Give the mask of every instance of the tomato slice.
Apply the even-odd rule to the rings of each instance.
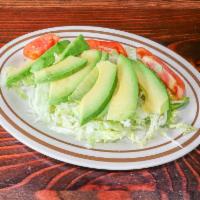
[[[38,58],[39,57],[44,53],[51,47],[56,44],[59,40],[60,38],[54,34],[53,33],[49,33],[41,36],[32,41],[25,46],[23,52],[24,56],[29,57],[27,58],[33,59],[33,60]]]
[[[156,56],[147,50],[141,47],[137,48],[136,49],[137,58],[139,59],[151,69],[156,73],[166,86],[172,93],[177,99],[181,99],[184,95],[185,91],[185,85],[182,79],[173,71],[170,68],[166,63]]]
[[[120,54],[124,54],[122,55],[127,56],[127,53],[123,46],[119,43],[118,42],[108,41],[102,41],[98,40],[88,39],[87,42],[90,47],[90,48],[95,49],[96,49],[110,53],[114,50],[115,50]]]
[[[140,59],[141,59],[145,56],[152,56],[153,54],[149,51],[142,47],[137,47],[136,50],[137,58]]]

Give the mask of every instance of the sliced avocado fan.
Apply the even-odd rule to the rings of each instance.
[[[94,50],[87,50],[82,53],[81,56],[82,59],[86,59],[87,61],[87,65],[83,68],[77,72],[67,77],[50,83],[49,102],[51,104],[59,104],[59,103],[67,101],[69,96],[76,88],[80,83],[86,76],[95,66],[98,61],[100,60],[101,56],[101,52],[93,49]]]

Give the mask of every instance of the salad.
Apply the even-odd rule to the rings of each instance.
[[[29,61],[22,66],[14,67],[7,67],[5,83],[8,88],[16,91],[19,96],[29,103],[31,112],[35,115],[36,121],[40,120],[46,123],[48,127],[58,133],[72,134],[76,139],[86,141],[88,147],[92,147],[97,143],[102,143],[115,142],[124,138],[128,138],[135,144],[142,146],[146,145],[148,141],[156,137],[160,134],[164,137],[173,140],[168,133],[170,129],[179,129],[183,135],[196,129],[178,118],[179,109],[189,104],[189,99],[185,94],[185,85],[183,81],[166,63],[146,49],[142,47],[138,47],[135,49],[126,49],[121,43],[110,41],[103,41],[90,39],[86,40],[84,36],[80,35],[72,41],[62,40],[55,34],[50,33],[41,36],[32,41],[24,47],[24,55]],[[132,52],[136,52],[136,57],[132,56]]]

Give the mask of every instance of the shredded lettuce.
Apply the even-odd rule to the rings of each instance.
[[[168,115],[167,120],[167,124],[166,122],[165,127],[172,129],[177,129],[183,134],[189,133],[194,131],[197,130],[196,128],[189,124],[183,122],[179,122],[180,120],[178,118],[179,114],[178,116],[179,111],[176,109],[172,110],[169,110],[167,114]]]
[[[162,115],[145,113],[142,109],[142,105],[144,101],[142,91],[139,96],[139,100],[137,109],[134,115],[130,118],[119,122],[117,121],[108,121],[105,117],[96,119],[93,120],[83,126],[80,126],[79,121],[79,108],[77,103],[68,102],[64,103],[54,106],[50,106],[48,102],[48,98],[49,84],[45,83],[36,85],[31,82],[31,77],[26,80],[32,84],[27,84],[23,82],[19,84],[15,88],[16,92],[22,97],[26,98],[32,111],[32,113],[36,115],[35,121],[41,120],[48,123],[49,127],[56,132],[68,135],[73,135],[77,140],[86,141],[88,148],[95,146],[96,143],[102,143],[115,142],[124,138],[128,138],[132,143],[135,143],[142,147],[146,145],[151,139],[160,135],[170,140],[177,145],[180,146],[180,144],[175,141],[163,131],[166,127],[170,129],[178,129],[184,134],[191,132],[195,130],[192,126],[182,122],[180,123],[178,119],[178,113],[177,109],[181,107],[177,106],[176,109],[171,109],[167,112]],[[182,105],[189,100],[184,100],[181,102],[172,102],[172,104],[177,105],[177,103]]]
[[[180,100],[171,100],[170,105],[170,109],[172,110],[176,110],[187,105],[189,102],[189,97],[184,97]]]
[[[148,141],[155,137],[159,134],[173,141],[166,133],[163,133],[162,128],[179,129],[184,134],[195,130],[193,127],[184,123],[179,123],[177,120],[177,109],[170,111],[170,121],[167,112],[162,115],[154,114],[150,114],[143,112],[141,106],[143,102],[142,94],[140,94],[138,105],[137,109],[134,115],[130,118],[119,122],[106,120],[105,118],[95,119],[91,121],[83,126],[80,126],[79,121],[79,108],[77,103],[68,102],[64,103],[54,106],[49,106],[48,99],[49,83],[43,83],[45,84],[22,86],[18,87],[27,95],[29,105],[33,113],[37,115],[36,121],[41,120],[47,122],[50,128],[56,132],[68,135],[72,135],[78,140],[82,140],[87,142],[87,147],[93,147],[97,143],[102,143],[115,142],[124,138],[128,138],[133,143],[135,143],[142,147],[148,143]]]
[[[49,84],[47,83],[42,83],[44,84],[33,85],[28,87],[26,86],[23,87],[23,89],[26,93],[27,94],[29,107],[31,108],[32,113],[36,115],[36,121],[41,120],[46,122],[50,122],[50,107],[48,103],[48,98]]]
[[[180,132],[183,134],[186,134],[194,131],[197,130],[196,128],[186,123],[180,122],[181,123],[171,124],[170,123],[169,128],[173,129],[177,129],[181,131]]]
[[[86,140],[89,146],[94,146],[96,143],[101,142],[113,142],[120,139],[124,137],[126,135],[121,131],[124,131],[123,126],[118,122],[107,121],[99,120],[94,120],[88,123],[83,126],[80,126],[79,122],[78,111],[78,104],[74,103],[63,103],[59,105],[58,105],[54,108],[54,112],[50,113],[50,117],[52,121],[52,126],[53,130],[57,130],[57,126],[58,128],[58,132],[60,132],[68,134],[77,134],[75,135],[78,140]]]
[[[35,84],[32,74],[20,81],[13,88],[22,99],[27,99],[31,112],[31,113],[35,115],[35,121],[41,120],[47,123],[50,129],[54,130],[55,132],[74,136],[78,140],[83,140],[87,142],[87,147],[93,147],[97,143],[102,143],[115,142],[124,138],[128,138],[133,143],[135,143],[142,147],[146,145],[151,139],[160,135],[170,140],[177,145],[181,146],[178,142],[173,140],[165,131],[165,128],[172,129],[178,129],[184,134],[197,130],[190,125],[182,122],[178,119],[178,109],[184,106],[189,102],[189,98],[186,97],[178,101],[171,101],[169,111],[161,115],[145,113],[142,109],[142,105],[144,102],[144,93],[140,90],[138,105],[135,114],[128,119],[121,121],[112,121],[106,120],[106,117],[100,117],[91,121],[83,126],[80,126],[79,121],[79,107],[77,103],[69,102],[64,103],[54,106],[50,106],[48,102],[49,88],[49,83]],[[113,56],[111,59],[115,60],[117,54],[113,52]]]
[[[148,128],[144,137],[138,141],[143,146],[147,144],[147,142],[155,136],[157,129],[158,131],[159,126],[159,122],[160,116],[157,114],[152,114],[149,116],[150,120],[150,124]]]

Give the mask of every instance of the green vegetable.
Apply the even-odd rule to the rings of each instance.
[[[118,74],[117,72],[118,81],[117,86],[109,104],[109,107],[107,117],[108,120],[120,121],[123,120],[130,118],[134,113],[136,109],[138,100],[138,83],[136,75],[131,60],[130,60],[122,55],[119,55],[117,62],[117,66]]]
[[[89,47],[87,43],[82,35],[79,35],[76,39],[71,42],[63,52],[60,57],[60,60],[62,60],[71,55],[76,56],[80,55],[84,50],[88,50],[89,48]]]
[[[95,66],[98,61],[100,60],[101,56],[101,52],[96,50],[86,50],[88,51],[84,51],[81,55],[81,59],[82,58],[87,60],[87,65],[83,68],[77,72],[67,77],[60,80],[55,81],[51,82],[50,86],[49,99],[50,104],[54,105],[67,101],[69,96],[77,87],[80,83]]]
[[[28,75],[21,80],[23,86],[24,85],[26,86],[33,85],[35,84],[35,82],[33,74],[30,74]]]
[[[114,89],[116,85],[116,80],[117,66],[111,62],[116,62],[116,59],[121,59],[117,53],[109,56],[109,61],[101,61],[108,59],[108,54],[106,53],[99,55],[97,60],[101,59],[100,66],[95,67],[90,73],[88,72],[88,76],[84,73],[85,78],[83,79],[78,76],[79,79],[69,79],[71,82],[65,82],[57,87],[56,91],[65,88],[70,88],[70,94],[72,86],[70,84],[75,85],[72,90],[76,91],[71,97],[75,102],[66,102],[55,105],[49,105],[49,96],[50,84],[47,82],[57,79],[67,79],[66,76],[71,77],[76,74],[80,74],[81,70],[87,65],[88,67],[87,59],[71,56],[69,55],[78,55],[83,51],[89,47],[82,36],[79,36],[71,43],[65,49],[61,56],[57,59],[55,55],[47,52],[46,57],[34,67],[34,74],[30,74],[30,67],[32,63],[26,64],[26,66],[10,71],[6,82],[8,87],[12,87],[20,97],[27,100],[31,111],[35,116],[35,121],[40,120],[46,122],[49,128],[58,133],[69,134],[79,140],[84,140],[89,148],[94,146],[97,143],[102,143],[115,142],[123,138],[127,138],[133,143],[142,146],[146,145],[149,140],[160,135],[170,140],[175,144],[181,147],[181,144],[174,140],[164,131],[166,127],[171,129],[175,129],[184,134],[197,130],[190,125],[180,121],[178,114],[178,110],[188,104],[190,98],[186,97],[180,100],[169,102],[166,91],[164,87],[156,75],[149,72],[141,63],[134,67],[141,87],[137,99],[137,107],[133,109],[129,104],[127,95],[133,96],[133,92],[125,89],[125,94],[120,96],[126,97],[122,102],[119,108],[120,112],[126,109],[131,114],[123,118],[118,118],[118,121],[110,120],[106,119],[110,104],[110,100],[113,94]],[[127,69],[124,83],[132,77],[132,71]],[[155,112],[146,112],[142,109],[147,100],[146,107]],[[55,63],[56,59],[62,61],[49,67],[50,63]],[[125,62],[121,62],[122,67],[127,67]],[[134,85],[134,81],[131,81],[128,85]],[[81,99],[81,104],[78,104],[76,101]],[[83,80],[80,84],[75,80]],[[135,110],[134,114],[129,110]],[[84,125],[80,127],[80,121]],[[92,50],[83,52],[84,54]],[[74,87],[78,88],[78,90],[74,90]],[[135,98],[130,98],[131,102]],[[42,83],[43,81],[48,83]]]
[[[117,72],[117,66],[108,61],[101,61],[97,64],[96,68],[98,69],[99,73],[98,78],[95,84],[89,92],[81,99],[80,106],[80,124],[82,125],[88,122],[98,116],[103,110],[106,106],[110,100],[113,94],[114,90],[116,86],[116,82],[117,76],[116,78]]]
[[[34,86],[26,86],[25,92],[31,109],[34,114],[36,114],[36,120],[41,120],[47,122],[51,129],[59,133],[65,134],[69,134],[76,138],[76,139],[86,141],[89,148],[100,142],[114,142],[121,139],[125,137],[129,138],[132,142],[137,144],[142,147],[152,138],[160,134],[164,137],[171,138],[166,133],[162,131],[162,125],[165,121],[165,115],[149,114],[142,111],[141,104],[142,100],[139,98],[138,106],[135,114],[129,119],[118,122],[116,121],[109,121],[102,118],[94,119],[83,126],[80,126],[79,121],[79,104],[70,102],[60,104],[55,106],[51,106],[48,104],[48,100],[49,84],[44,83]],[[180,130],[184,134],[196,130],[192,126],[187,124],[178,122],[176,116],[178,114],[177,111],[172,111],[173,119],[167,127]],[[20,85],[17,88],[22,89]]]
[[[54,46],[49,49],[42,55],[31,65],[31,70],[29,71],[34,72],[40,70],[43,68],[49,67],[50,66],[55,63],[56,58],[56,54],[58,56],[60,54],[61,54],[70,42],[67,40],[62,40],[64,41],[60,41],[54,45]]]
[[[27,62],[24,66],[20,67],[14,67],[16,68],[12,67],[10,68],[7,75],[6,86],[9,88],[17,84],[18,80],[19,81],[25,77],[30,74],[31,62]]]
[[[185,106],[189,103],[189,97],[184,97],[180,100],[172,101],[171,99],[170,103],[170,107],[168,111],[167,112],[167,121],[166,125],[173,123],[174,123],[174,121],[176,117],[177,110]]]
[[[69,100],[72,101],[80,101],[87,92],[89,92],[89,91],[94,85],[98,77],[98,70],[99,69],[95,68],[89,73],[88,74],[85,78],[77,87],[69,97]]]
[[[65,77],[69,76],[74,73],[78,71],[84,67],[86,65],[87,61],[86,59],[73,56],[69,56],[64,60],[56,64],[51,66],[52,67],[45,68],[41,70],[34,73],[35,78],[35,82],[38,83],[47,82],[61,79]]]
[[[170,102],[170,109],[172,110],[176,110],[185,106],[189,103],[189,97],[183,97],[181,100],[173,101]]]
[[[133,67],[136,73],[138,80],[140,86],[144,92],[145,98],[143,106],[144,111],[151,113],[159,114],[160,115],[166,112],[169,108],[169,99],[167,91],[165,86],[152,70],[151,70],[147,67],[141,62],[137,60],[138,61],[133,61]]]

